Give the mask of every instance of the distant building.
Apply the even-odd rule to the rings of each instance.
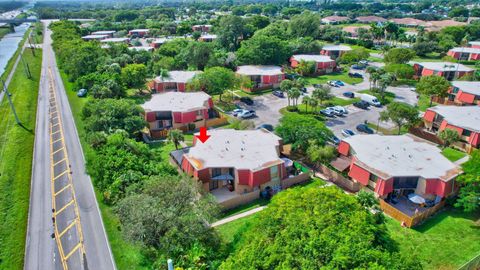
[[[429,130],[434,132],[437,134],[445,129],[452,129],[458,132],[461,138],[459,145],[469,153],[474,148],[479,148],[480,144],[480,106],[449,106],[439,105],[434,107],[428,108],[423,117],[425,127]]]
[[[301,61],[314,62],[315,62],[315,73],[318,74],[324,74],[333,72],[336,66],[336,61],[331,59],[329,56],[323,55],[312,55],[301,54],[297,55],[293,55],[290,59],[291,67],[296,68]]]
[[[128,38],[108,38],[100,40],[101,43],[124,43],[128,44],[130,41],[130,39]]]
[[[331,45],[325,45],[323,46],[321,51],[320,54],[329,56],[333,59],[337,59],[338,58],[346,52],[352,50],[351,47],[344,45],[335,45],[329,44]]]
[[[148,36],[149,32],[149,29],[134,29],[129,31],[129,36],[134,37],[144,37]]]
[[[213,26],[208,24],[204,25],[196,25],[192,26],[192,31],[196,31],[200,32],[204,33],[203,32],[207,33],[210,32]]]
[[[146,51],[150,52],[153,51],[154,48],[149,46],[135,46],[133,47],[129,47],[128,49],[132,51]]]
[[[202,71],[169,71],[167,76],[163,78],[159,76],[153,80],[152,90],[154,93],[169,92],[171,91],[176,92],[185,92],[188,83],[193,77]]]
[[[156,49],[157,48],[158,48],[167,42],[173,39],[170,38],[157,38],[151,41],[150,46]]]
[[[238,66],[236,73],[239,75],[248,77],[253,83],[252,87],[244,90],[250,91],[265,90],[263,89],[275,88],[279,87],[281,82],[285,79],[285,75],[281,67],[277,66],[248,65]]]
[[[90,33],[93,35],[106,35],[110,37],[112,37],[115,35],[113,34],[117,32],[116,31],[110,30],[105,30],[101,31],[97,31]]]
[[[463,77],[463,76],[473,74],[474,70],[473,69],[461,64],[449,62],[413,62],[413,66],[415,71],[416,76],[420,77],[427,76],[435,75],[444,77],[448,80],[454,80]]]
[[[107,35],[95,35],[91,34],[93,35],[87,35],[82,37],[82,39],[86,41],[97,40],[99,41],[105,39],[109,38],[109,36]]]
[[[347,22],[351,19],[350,18],[345,16],[327,16],[329,17],[322,18],[321,21],[322,23],[327,24],[335,24]]]
[[[453,101],[457,104],[462,105],[480,105],[480,82],[476,81],[453,81],[452,86],[449,91],[449,101]]]
[[[471,46],[469,47],[476,48],[480,48],[480,41],[470,41],[468,44]]]
[[[386,19],[378,16],[359,16],[361,17],[357,17],[355,20],[360,23],[382,23],[387,21]]]
[[[363,29],[367,30],[371,29],[371,27],[366,25],[364,26],[347,26],[342,28],[342,31],[346,33],[350,36],[354,38],[356,38],[358,37],[358,33],[359,29]]]
[[[217,39],[217,35],[211,34],[203,34],[205,35],[201,35],[198,40],[202,42],[212,42]]]
[[[424,27],[425,25],[425,30],[430,31],[439,31],[444,28],[446,27],[453,26],[462,26],[467,25],[467,23],[455,21],[453,20],[443,20],[439,21],[429,21],[425,22]]]
[[[141,105],[145,111],[145,119],[148,123],[151,137],[158,138],[166,137],[169,129],[180,129],[184,131],[193,130],[201,127],[205,127],[208,119],[212,119],[218,117],[218,113],[214,109],[213,102],[210,96],[203,92],[168,92],[160,94],[153,94],[151,100]]]
[[[458,60],[465,61],[471,61],[480,60],[480,48],[464,47],[457,47],[450,49],[447,54],[448,55]]]
[[[413,18],[393,18],[395,19],[390,19],[389,21],[401,26],[409,27],[413,27],[424,26],[426,22],[425,21]]]

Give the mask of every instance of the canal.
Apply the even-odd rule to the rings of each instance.
[[[5,35],[0,41],[0,77],[4,72],[9,60],[12,58],[16,51],[24,36],[30,25],[30,23],[24,23],[14,28],[15,32]]]

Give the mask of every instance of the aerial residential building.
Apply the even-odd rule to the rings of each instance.
[[[404,217],[398,215],[392,216],[406,222],[408,226],[413,226],[419,220],[414,218],[422,214],[427,215],[431,214],[430,208],[437,210],[442,206],[445,198],[453,194],[456,187],[455,179],[461,172],[460,168],[443,156],[439,148],[432,144],[410,135],[388,136],[376,134],[372,135],[357,135],[344,139],[337,148],[341,158],[347,160],[349,165],[346,169],[351,180],[360,184],[367,190],[374,192],[381,201],[381,208],[387,212],[393,208],[402,212]]]
[[[355,20],[360,23],[382,23],[387,21],[386,19],[378,16],[359,16],[361,17],[357,17]]]
[[[439,105],[434,107],[428,108],[423,117],[424,124],[427,129],[437,134],[446,129],[452,129],[458,132],[460,136],[460,142],[455,144],[469,152],[474,148],[479,148],[480,144],[480,106],[449,106]]]
[[[203,34],[205,35],[201,35],[198,40],[202,42],[212,42],[217,39],[217,35],[213,34]]]
[[[204,143],[194,140],[194,145],[178,154],[174,158],[182,170],[202,183],[205,190],[210,192],[221,202],[241,195],[259,191],[269,187],[274,189],[280,187],[282,179],[288,178],[284,160],[280,158],[282,147],[282,141],[280,137],[264,129],[248,130],[217,129],[208,131],[210,138]]]
[[[135,46],[133,47],[128,47],[129,50],[134,51],[145,51],[149,52],[153,51],[154,48],[149,46]]]
[[[218,118],[218,113],[214,110],[212,100],[210,96],[203,92],[168,92],[159,94],[153,94],[151,99],[142,105],[145,112],[145,120],[148,122],[150,134],[152,138],[159,138],[166,137],[169,129],[179,129],[186,131],[206,126],[208,119]]]
[[[344,45],[335,45],[329,44],[331,45],[325,45],[323,46],[321,51],[320,54],[329,56],[333,59],[337,59],[338,58],[346,52],[352,50],[351,47]]]
[[[298,55],[293,55],[290,59],[291,67],[296,68],[301,61],[311,62],[315,62],[315,69],[314,73],[319,74],[324,74],[333,72],[336,66],[336,61],[331,59],[329,56],[323,55],[312,55],[300,54]]]
[[[480,48],[480,41],[470,41],[468,44],[471,46],[469,47],[476,48]]]
[[[467,61],[480,60],[480,48],[464,47],[457,47],[450,49],[447,54],[448,55],[458,60],[465,61]]]
[[[156,38],[158,39],[154,39],[150,44],[151,47],[155,48],[155,49],[160,47],[161,46],[165,43],[171,40],[170,38]]]
[[[413,62],[413,66],[415,71],[416,76],[420,77],[433,75],[442,76],[451,81],[452,80],[460,78],[466,75],[473,74],[474,70],[473,69],[461,64],[449,62]]]
[[[364,26],[347,26],[342,28],[342,31],[348,34],[350,37],[357,38],[358,36],[359,29],[363,29],[368,30],[372,27],[366,25]]]
[[[480,105],[480,82],[476,81],[453,81],[452,86],[449,92],[449,100],[453,101],[458,104],[463,105]]]
[[[105,39],[109,38],[109,36],[107,35],[97,35],[91,34],[93,35],[87,35],[82,37],[82,39],[86,41],[97,40],[99,41]]]
[[[441,20],[439,21],[429,21],[425,22],[424,26],[426,27],[425,30],[430,31],[439,31],[444,28],[446,27],[455,26],[463,26],[468,24],[464,22],[460,22],[453,20]]]
[[[187,84],[193,77],[202,71],[169,71],[167,76],[163,77],[159,76],[153,80],[152,91],[156,93],[172,91],[176,92],[177,91],[181,92],[185,92]]]
[[[390,19],[389,21],[401,26],[410,27],[416,27],[425,25],[426,22],[425,21],[413,18],[393,18],[395,19]]]
[[[149,29],[133,29],[129,31],[129,36],[134,37],[146,37],[149,33]]]
[[[210,32],[213,26],[208,24],[206,25],[196,25],[192,26],[192,31],[205,32]]]
[[[277,66],[250,65],[249,65],[238,66],[236,73],[241,76],[246,76],[251,80],[253,84],[251,88],[244,88],[248,91],[253,91],[266,89],[275,88],[279,87],[281,82],[285,79],[285,75],[281,67]]]
[[[110,30],[104,30],[102,31],[97,31],[90,33],[93,35],[106,35],[110,37],[113,37],[114,33],[116,33],[116,31]]]
[[[101,43],[124,43],[128,44],[130,41],[130,39],[128,38],[108,38],[100,40]]]
[[[329,17],[322,18],[321,21],[322,23],[327,24],[334,24],[346,22],[350,20],[350,18],[345,16],[327,16]]]

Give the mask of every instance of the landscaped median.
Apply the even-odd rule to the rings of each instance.
[[[22,269],[23,265],[29,203],[30,186],[35,124],[36,120],[37,95],[39,86],[42,52],[36,49],[35,58],[30,50],[26,50],[23,56],[29,67],[33,79],[27,79],[23,64],[18,66],[8,88],[19,119],[23,126],[17,125],[6,96],[0,104],[0,230],[0,269]]]

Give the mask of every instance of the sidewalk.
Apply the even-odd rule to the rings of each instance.
[[[255,208],[242,213],[231,216],[217,221],[211,224],[210,227],[216,227],[230,222],[244,217],[249,216],[256,213],[261,211],[265,209],[267,207],[265,206],[262,206]]]

